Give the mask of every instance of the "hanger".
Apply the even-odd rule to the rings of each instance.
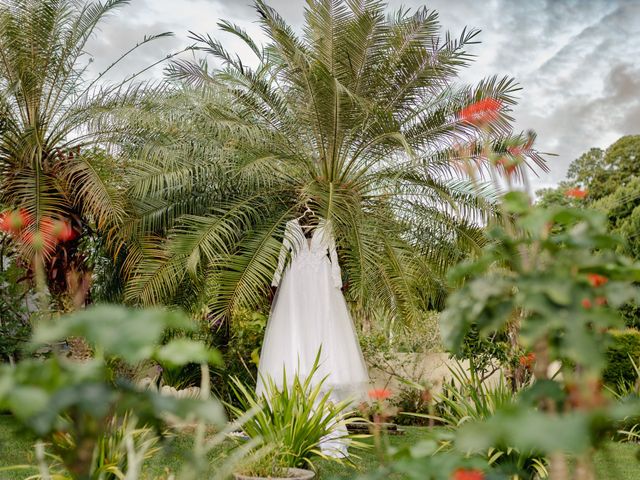
[[[296,218],[297,222],[303,218],[309,213],[310,213],[312,217],[317,217],[317,216],[314,211],[310,208],[307,201],[306,203],[305,201],[305,206],[306,208],[302,215]],[[302,226],[301,224],[301,228],[306,229],[310,229],[314,227],[312,225],[308,225]]]

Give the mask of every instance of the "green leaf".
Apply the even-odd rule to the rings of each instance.
[[[161,364],[172,367],[184,365],[188,363],[222,364],[222,358],[219,352],[206,347],[203,343],[184,338],[179,338],[171,341],[162,347],[156,352],[155,357]]]
[[[100,305],[63,317],[51,324],[41,323],[35,331],[33,341],[36,345],[62,340],[70,336],[84,337],[90,344],[99,346],[106,354],[119,357],[132,364],[150,358],[154,352],[154,348],[160,341],[163,332],[167,329],[173,329],[194,330],[194,325],[184,313],[159,309],[134,309],[112,305]]]
[[[520,191],[512,191],[507,193],[503,197],[503,205],[506,211],[510,213],[519,214],[523,214],[530,210],[531,206],[531,201],[529,196],[526,192]]]

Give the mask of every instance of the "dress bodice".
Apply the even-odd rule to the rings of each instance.
[[[330,262],[334,285],[338,288],[342,287],[341,274],[334,239],[330,225],[322,218],[315,228],[310,239],[306,237],[298,220],[292,220],[287,223],[285,230],[277,268],[272,282],[272,286],[278,286],[285,269],[287,257],[290,257],[290,268],[294,269],[303,268],[309,268],[315,270],[320,267],[323,262]]]

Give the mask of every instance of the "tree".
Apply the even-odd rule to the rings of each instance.
[[[16,243],[25,259],[33,259],[37,249],[42,254],[49,291],[56,298],[68,291],[67,275],[71,270],[85,270],[82,240],[91,229],[107,230],[122,221],[125,215],[125,203],[114,179],[117,170],[113,158],[100,147],[113,139],[116,132],[101,124],[99,113],[114,107],[133,102],[144,89],[131,83],[136,74],[110,87],[102,82],[104,75],[138,46],[164,35],[149,37],[121,57],[93,80],[87,78],[87,68],[91,60],[85,52],[86,43],[106,16],[128,2],[124,0],[109,0],[103,3],[84,3],[73,0],[7,0],[0,3],[0,109],[2,121],[0,127],[0,207],[20,210],[27,222]],[[42,252],[42,245],[35,241],[45,228],[56,221],[65,222],[70,231],[58,245],[49,244]]]
[[[404,9],[387,16],[381,1],[362,1],[308,1],[301,37],[275,11],[260,0],[254,4],[269,44],[258,46],[244,30],[223,20],[218,26],[243,41],[257,57],[258,67],[252,68],[210,36],[192,34],[198,48],[223,64],[211,69],[206,61],[176,61],[169,69],[170,78],[183,86],[183,91],[168,99],[168,107],[149,106],[155,117],[136,112],[135,122],[151,132],[145,147],[138,150],[135,194],[147,201],[138,221],[137,244],[141,246],[129,262],[132,273],[126,294],[129,301],[142,303],[169,302],[191,303],[195,295],[203,300],[214,318],[228,318],[238,307],[259,305],[265,299],[277,259],[285,223],[309,209],[332,224],[346,283],[346,294],[363,318],[376,307],[405,318],[419,318],[427,307],[440,304],[445,293],[443,275],[447,267],[485,243],[481,223],[493,214],[494,193],[477,178],[476,188],[459,174],[471,166],[485,172],[488,162],[476,145],[481,135],[489,136],[498,151],[508,155],[507,146],[521,145],[515,155],[525,155],[544,168],[544,163],[524,135],[511,135],[509,111],[517,87],[513,79],[492,77],[471,88],[455,84],[458,71],[470,62],[465,47],[474,42],[478,31],[465,29],[459,38],[441,37],[437,14],[424,8],[411,13]],[[458,113],[468,105],[491,100],[498,108],[489,128],[481,128]]]
[[[600,177],[605,170],[604,159],[604,151],[599,148],[592,148],[571,163],[568,169],[567,176],[567,180],[573,184],[578,185],[588,186],[592,185],[596,177]]]

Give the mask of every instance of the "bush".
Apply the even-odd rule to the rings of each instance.
[[[267,322],[267,315],[259,311],[255,311],[243,309],[234,313],[229,334],[226,338],[222,339],[222,332],[214,332],[214,346],[223,352],[223,367],[212,369],[212,389],[218,397],[238,407],[237,399],[233,391],[233,378],[237,378],[245,385],[255,386],[257,377],[257,367]]]
[[[628,329],[627,330],[611,332],[613,341],[612,345],[607,349],[607,365],[604,371],[603,376],[604,380],[610,387],[617,388],[620,383],[632,383],[636,381],[636,373],[630,357],[637,361],[640,357],[640,330]]]

